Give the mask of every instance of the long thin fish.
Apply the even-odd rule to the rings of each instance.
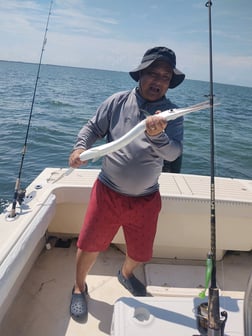
[[[108,154],[120,149],[128,144],[141,134],[145,130],[146,126],[146,120],[143,120],[139,123],[128,132],[124,135],[118,139],[113,141],[87,150],[80,154],[81,161],[86,161],[92,159],[95,161],[101,157]],[[210,107],[209,100],[195,105],[184,108],[172,109],[164,111],[158,114],[158,116],[163,117],[168,121],[173,120],[177,118],[192,112],[201,110],[206,109]]]
[[[139,123],[123,136],[118,139],[108,143],[89,149],[84,152],[80,154],[81,161],[86,161],[92,159],[95,161],[101,157],[105,155],[113,152],[120,149],[128,144],[132,141],[144,131],[146,127],[145,121],[147,120],[143,120]],[[201,103],[184,108],[172,109],[164,111],[158,114],[158,116],[164,117],[167,121],[172,120],[189,113],[209,108],[210,106],[209,100]],[[56,180],[57,181],[64,176],[68,176],[75,168],[69,168],[65,173]]]

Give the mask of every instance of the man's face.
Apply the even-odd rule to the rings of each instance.
[[[163,97],[166,93],[169,87],[169,85],[173,75],[173,71],[171,66],[167,62],[160,60],[161,61],[156,61],[150,66],[144,70],[140,71],[139,87],[141,95],[147,100],[151,101],[155,101]]]

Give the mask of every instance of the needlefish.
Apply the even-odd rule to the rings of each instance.
[[[99,158],[108,154],[116,151],[120,149],[128,144],[141,134],[141,133],[145,131],[146,125],[146,118],[140,122],[128,132],[120,138],[102,145],[95,147],[89,149],[80,154],[80,161],[87,161],[92,159],[93,163],[94,162],[99,159]],[[209,101],[205,101],[188,107],[182,108],[177,108],[166,110],[157,114],[157,116],[164,117],[166,121],[173,120],[177,118],[193,112],[206,109],[210,107]],[[70,174],[75,168],[70,168],[63,174],[66,176]]]
[[[83,161],[91,160],[96,161],[101,157],[108,154],[118,150],[127,145],[137,137],[143,132],[145,131],[146,125],[146,118],[140,122],[128,132],[120,138],[105,144],[95,147],[89,149],[80,154],[80,160]],[[179,108],[166,110],[156,115],[166,119],[166,121],[173,120],[177,118],[193,112],[209,108],[210,106],[209,100],[201,103],[187,107],[183,108]]]

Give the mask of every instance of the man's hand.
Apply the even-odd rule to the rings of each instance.
[[[148,135],[153,136],[160,134],[162,132],[163,132],[167,125],[167,120],[166,122],[165,118],[158,116],[158,113],[160,113],[160,111],[157,111],[155,115],[149,116],[146,119],[146,131]]]
[[[79,155],[80,157],[80,154],[86,150],[83,149],[77,149],[73,151],[69,157],[69,166],[73,168],[77,168],[81,166],[82,165],[87,163],[87,161],[81,161]]]

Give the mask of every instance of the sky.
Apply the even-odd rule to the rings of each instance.
[[[184,72],[188,79],[209,81],[209,10],[205,5],[207,0],[57,0],[53,0],[52,7],[42,60],[43,64],[51,64],[121,71],[130,71],[139,64],[144,53],[148,49],[155,46],[167,46],[175,51],[177,58],[177,68]],[[252,0],[212,0],[211,12],[212,20],[212,34],[213,76],[214,82],[239,85],[252,87]],[[0,0],[0,60],[5,60],[38,63],[40,58],[51,0]]]

